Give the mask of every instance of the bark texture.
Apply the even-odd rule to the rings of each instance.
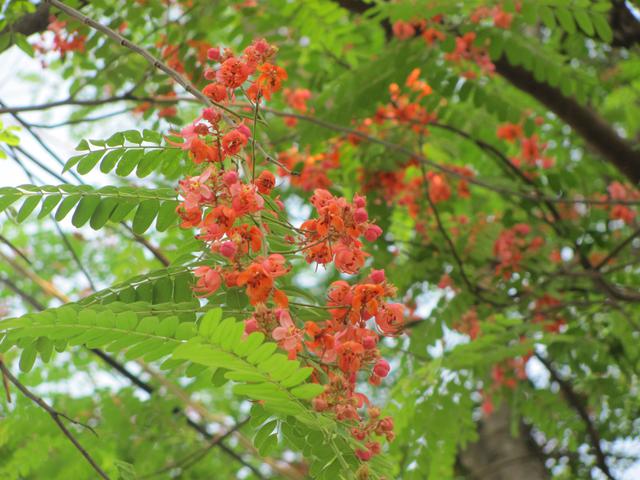
[[[6,27],[0,34],[11,32],[14,32],[29,36],[35,33],[41,32],[47,29],[49,22],[49,5],[43,2],[39,4],[34,12],[25,15],[12,24]]]
[[[544,461],[537,447],[530,438],[527,427],[521,426],[519,437],[512,437],[510,430],[510,412],[506,406],[502,406],[490,416],[482,420],[478,425],[479,438],[477,442],[467,446],[466,450],[460,453],[459,462],[466,472],[466,477],[473,480],[546,480],[550,478],[544,465]]]
[[[528,93],[554,113],[568,125],[605,159],[618,168],[619,171],[635,184],[640,183],[640,150],[619,135],[610,124],[593,110],[580,104],[573,98],[564,96],[558,89],[535,79],[532,73],[523,68],[512,65],[503,57],[495,62],[496,72],[502,76],[521,91]]]

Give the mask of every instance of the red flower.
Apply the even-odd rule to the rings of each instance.
[[[352,341],[348,341],[339,345],[337,349],[339,369],[346,373],[354,373],[359,370],[364,352],[363,346],[359,343]]]
[[[211,83],[204,88],[202,92],[211,99],[216,102],[224,102],[227,98],[227,90],[223,84],[217,83]]]
[[[238,129],[233,130],[222,137],[222,149],[226,155],[234,155],[240,152],[240,151],[248,142],[248,138],[242,133]]]
[[[234,89],[240,87],[247,79],[250,73],[250,70],[246,64],[236,58],[233,57],[225,60],[217,74],[217,78],[219,82],[228,88]]]
[[[256,81],[261,94],[268,100],[270,99],[272,94],[280,90],[283,80],[286,80],[288,76],[285,70],[281,67],[268,63],[266,63],[258,68],[261,74]]]
[[[275,186],[275,176],[269,170],[265,170],[261,172],[261,173],[255,181],[257,187],[259,192],[266,195],[269,195],[271,191]]]

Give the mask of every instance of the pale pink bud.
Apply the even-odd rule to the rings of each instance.
[[[353,204],[354,204],[356,208],[364,208],[366,205],[366,198],[359,195],[355,195],[353,200]]]
[[[222,177],[225,184],[229,186],[230,186],[238,182],[239,178],[238,174],[235,170],[232,170],[225,172]]]
[[[367,221],[368,219],[368,214],[364,208],[359,208],[355,211],[354,216],[354,220],[358,223],[363,223]]]
[[[387,376],[390,370],[390,367],[388,362],[384,359],[380,358],[377,362],[373,369],[374,374],[378,376],[383,378]]]
[[[247,138],[251,138],[251,131],[246,125],[242,124],[241,124],[237,127],[237,131],[244,135]]]
[[[237,251],[237,247],[235,243],[231,241],[225,241],[220,247],[220,254],[228,258],[233,258],[235,255]]]
[[[365,230],[364,235],[364,237],[369,241],[373,242],[374,241],[382,234],[382,230],[379,226],[375,225],[371,225]]]
[[[215,61],[219,61],[221,57],[220,49],[219,47],[215,47],[213,48],[209,48],[207,52],[207,57],[211,60]]]
[[[258,330],[258,324],[255,318],[251,317],[245,320],[245,333],[248,335]]]
[[[362,343],[363,347],[367,350],[375,349],[376,345],[376,339],[371,336],[367,336],[363,338]]]
[[[381,269],[377,270],[373,269],[371,272],[370,277],[373,282],[377,284],[382,283],[385,281],[385,274],[384,270]]]

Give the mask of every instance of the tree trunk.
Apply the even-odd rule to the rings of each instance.
[[[475,480],[546,480],[550,478],[544,464],[544,459],[537,446],[530,437],[529,429],[521,424],[519,437],[511,436],[510,425],[511,421],[509,408],[504,405],[491,415],[479,422],[478,427],[479,438],[477,442],[469,445],[459,456],[459,461],[466,471],[468,478]]]

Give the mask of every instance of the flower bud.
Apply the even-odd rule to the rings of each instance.
[[[380,358],[377,362],[373,369],[374,374],[378,376],[383,378],[387,376],[390,370],[390,366],[388,362],[384,359]]]
[[[371,271],[370,277],[373,282],[377,284],[383,283],[385,280],[385,273],[383,269],[375,270],[375,269]]]
[[[365,230],[364,235],[365,239],[372,242],[376,240],[382,233],[382,229],[379,226],[375,225],[371,225]]]
[[[215,61],[219,61],[221,57],[220,49],[219,47],[215,47],[213,48],[209,48],[207,52],[207,56],[209,60]]]
[[[364,208],[358,208],[354,213],[354,220],[358,223],[363,223],[367,221],[369,217],[368,218],[368,214]]]
[[[245,333],[248,335],[258,330],[258,325],[257,320],[253,317],[251,317],[245,320]]]
[[[220,254],[228,258],[233,258],[237,252],[237,246],[234,242],[230,241],[225,241],[220,247]]]
[[[225,172],[222,177],[225,184],[229,186],[230,186],[238,182],[239,179],[237,171],[231,170],[226,172]]]

